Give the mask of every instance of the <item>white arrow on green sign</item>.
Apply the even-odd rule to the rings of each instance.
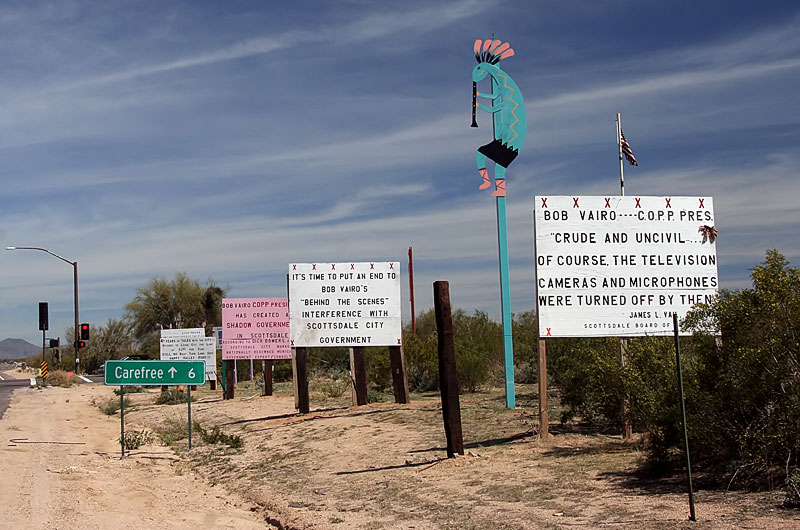
[[[139,385],[201,385],[205,383],[205,361],[169,361],[151,360],[147,361],[135,360],[122,361],[118,360],[110,360],[105,362],[105,385],[110,386]]]

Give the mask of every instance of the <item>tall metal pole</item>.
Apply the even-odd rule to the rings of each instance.
[[[38,247],[25,247],[7,246],[5,250],[36,250],[44,252],[53,256],[73,266],[74,274],[74,339],[73,348],[75,352],[75,373],[78,374],[80,373],[78,340],[79,342],[79,313],[78,290],[78,261],[72,261],[44,248]]]
[[[512,329],[512,320],[510,304],[510,290],[506,204],[506,197],[505,195],[496,197],[498,234],[499,261],[501,292],[501,308],[504,345],[505,382],[506,408],[515,408],[515,396],[514,363]],[[496,112],[493,116],[493,126],[496,130],[502,117]],[[492,94],[498,93],[497,81],[492,76]]]
[[[621,196],[625,196],[624,179],[624,167],[621,138],[621,115],[617,112],[616,119],[617,138],[620,175],[620,190]],[[633,435],[629,412],[629,401],[627,396],[625,396],[622,403],[623,429],[622,436],[623,440],[630,440]],[[627,366],[627,339],[623,337],[618,337],[618,355],[620,364],[623,369]]]
[[[690,512],[690,521],[696,521],[692,479],[691,465],[688,438],[688,432],[683,384],[679,337],[678,318],[677,313],[673,312],[673,317],[674,335],[676,355],[676,365],[679,389],[680,402],[683,428],[685,455],[686,453],[687,477],[689,494]]]
[[[75,373],[80,375],[80,361],[78,344],[79,340],[79,313],[78,290],[78,263],[76,261],[72,263],[74,271],[74,340],[75,364]]]
[[[409,282],[410,297],[411,315],[411,326],[412,334],[416,335],[415,305],[414,285],[413,280],[413,263],[412,248],[410,245],[408,252],[408,256],[409,260],[408,264]]]

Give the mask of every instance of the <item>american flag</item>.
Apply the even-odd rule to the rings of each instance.
[[[620,129],[621,139],[621,146],[622,152],[625,157],[630,164],[631,165],[638,166],[638,163],[634,155],[630,146],[625,138],[624,134]]]

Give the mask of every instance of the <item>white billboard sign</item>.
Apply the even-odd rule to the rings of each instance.
[[[193,328],[189,329],[178,329],[162,330],[160,341],[160,360],[204,361],[206,368],[206,380],[216,380],[216,350],[214,337],[205,337],[203,328]]]
[[[681,318],[697,303],[710,303],[716,295],[718,284],[713,205],[712,197],[560,196],[536,196],[534,209],[537,304],[541,337],[587,337],[673,335],[673,311]]]
[[[295,263],[289,265],[289,306],[291,347],[370,346],[395,346],[401,344],[401,297],[400,262],[345,262],[341,263]]]

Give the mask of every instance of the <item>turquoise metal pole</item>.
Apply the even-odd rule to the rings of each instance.
[[[512,331],[512,318],[510,306],[510,289],[506,209],[506,196],[496,197],[497,211],[499,261],[501,292],[501,306],[504,342],[505,377],[506,403],[507,408],[515,408],[515,394],[514,361]]]

